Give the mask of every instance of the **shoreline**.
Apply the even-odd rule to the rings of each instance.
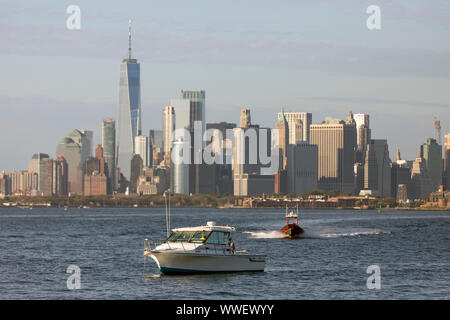
[[[352,210],[356,211],[375,210],[422,211],[450,211],[450,206],[440,207],[430,204],[426,205],[422,202],[412,203],[409,207],[398,203],[393,199],[385,198],[362,199],[357,197],[347,196],[327,197],[320,200],[308,198],[280,196],[271,197],[265,196],[261,198],[255,197],[237,197],[230,195],[208,194],[180,195],[170,195],[170,208],[203,208],[226,209],[258,209],[281,210],[298,208],[300,210]],[[65,196],[55,197],[7,196],[0,199],[0,208],[24,208],[41,207],[64,208],[165,208],[166,200],[163,195],[128,196],[122,195],[92,196]]]

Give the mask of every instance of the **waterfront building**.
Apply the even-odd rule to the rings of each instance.
[[[131,57],[131,26],[129,29],[129,49],[128,58],[124,59],[120,66],[119,93],[118,116],[117,147],[117,166],[121,168],[121,172],[126,179],[130,179],[130,170],[131,159],[135,151],[135,137],[141,134],[141,96],[140,73],[140,63],[135,59]]]
[[[432,184],[431,179],[426,166],[426,160],[419,155],[413,163],[411,171],[411,188],[410,192],[412,196],[412,199],[421,199],[427,197],[432,191]]]
[[[28,171],[33,172],[38,174],[38,185],[37,190],[40,195],[47,196],[52,196],[52,161],[47,154],[38,153],[33,155],[29,163]]]
[[[355,125],[345,123],[344,121],[335,119],[327,119],[321,124],[315,124],[310,126],[310,143],[318,146],[318,188],[327,191],[332,191],[332,190],[351,193],[354,192],[354,157],[356,146],[356,129]]]
[[[309,144],[305,142],[298,142],[300,143],[287,145],[287,187],[286,194],[294,193],[296,195],[301,195],[307,192],[315,190],[318,188],[318,146]]]
[[[137,188],[139,177],[142,175],[143,171],[143,161],[139,154],[134,154],[131,160],[130,166],[131,170],[130,180],[129,187],[129,193],[132,194],[136,194],[137,192]]]
[[[408,192],[411,187],[411,168],[406,162],[396,161],[391,164],[391,196],[398,199],[399,195],[397,194],[400,189],[400,185],[404,185]],[[410,198],[411,194],[407,194],[407,198]]]
[[[364,164],[365,171],[364,188],[367,190],[372,190],[372,194],[384,197],[391,197],[391,160],[390,162],[387,140],[377,139],[372,139],[366,147],[365,158],[365,166]]]
[[[247,174],[245,173],[243,174],[235,174],[233,178],[234,190],[234,196],[255,196],[265,194],[274,194],[274,175]]]
[[[435,139],[429,138],[425,144],[421,145],[421,156],[425,161],[425,165],[429,174],[431,181],[431,185],[432,191],[437,191],[442,183],[443,164],[442,155],[442,146],[437,143]]]
[[[96,171],[89,175],[85,175],[84,180],[84,195],[89,196],[107,195],[107,185],[108,183],[106,175],[102,174],[97,171]]]
[[[449,132],[445,134],[444,139],[444,164],[443,169],[444,173],[443,178],[443,182],[445,189],[446,190],[450,190],[450,132]]]
[[[295,144],[302,141],[310,142],[310,126],[312,123],[312,114],[305,112],[284,112],[284,116],[288,124],[289,136],[289,144]],[[301,128],[301,134],[298,132],[300,126]],[[280,112],[277,116],[280,117]]]
[[[406,203],[408,200],[408,188],[406,184],[398,184],[396,194],[396,198],[398,202],[402,203]]]
[[[2,172],[0,172],[0,195],[3,196],[8,195],[11,193],[10,188],[10,179],[6,173]]]
[[[112,193],[116,188],[117,183],[116,176],[116,127],[114,119],[109,118],[102,121],[102,140],[103,154],[105,161],[106,174],[108,179],[108,194],[112,194]]]
[[[170,185],[170,171],[168,167],[155,167],[151,168],[144,168],[143,175],[139,177],[139,181],[137,190],[137,194],[141,195],[160,194],[169,189]]]
[[[20,196],[20,195],[33,196],[39,195],[38,190],[38,174],[35,172],[30,172],[26,170],[18,171],[4,173],[9,178],[5,179],[7,180],[6,190],[8,194]]]

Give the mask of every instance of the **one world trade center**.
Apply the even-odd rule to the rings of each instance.
[[[128,58],[123,60],[120,66],[119,95],[118,114],[117,147],[117,165],[126,179],[130,180],[130,162],[135,149],[134,142],[136,136],[141,134],[141,103],[140,80],[140,65],[137,60],[131,58],[131,19],[129,22],[129,39]]]

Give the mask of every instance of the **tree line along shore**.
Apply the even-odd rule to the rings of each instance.
[[[379,209],[384,208],[395,209],[432,210],[449,209],[436,206],[426,206],[426,200],[415,201],[407,204],[398,202],[392,198],[366,197],[354,196],[339,194],[304,195],[299,197],[291,195],[263,195],[259,197],[237,197],[232,195],[214,194],[203,194],[185,195],[175,194],[170,195],[170,207],[177,207],[233,208],[279,208],[320,209]],[[75,195],[71,196],[48,197],[8,196],[0,199],[0,208],[11,207],[109,207],[136,208],[165,207],[169,197],[165,198],[161,193],[157,195],[139,195],[126,196],[122,195],[92,196]]]

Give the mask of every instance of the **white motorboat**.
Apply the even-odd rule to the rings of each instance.
[[[173,229],[168,238],[161,245],[153,244],[147,239],[144,240],[144,255],[152,258],[157,264],[160,271],[165,274],[185,274],[206,273],[229,272],[245,272],[264,271],[266,259],[266,255],[260,254],[247,254],[245,250],[241,251],[236,250],[230,234],[235,231],[235,228],[228,226],[218,226],[213,222],[208,222],[206,226]]]

